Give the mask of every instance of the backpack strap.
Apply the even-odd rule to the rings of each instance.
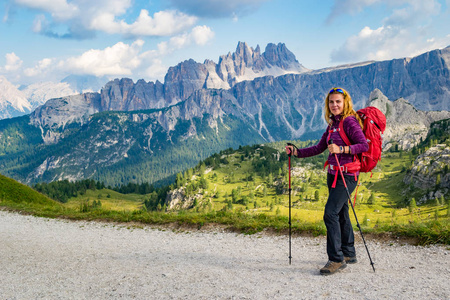
[[[343,124],[344,122],[344,120],[341,120],[339,123],[339,133],[343,141],[344,141],[347,146],[350,146],[351,144],[351,143],[344,130]]]

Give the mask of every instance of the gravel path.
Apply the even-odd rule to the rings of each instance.
[[[367,241],[376,269],[376,274],[372,270],[362,242],[357,242],[359,262],[332,276],[319,276],[319,270],[326,262],[325,237],[314,238],[297,237],[292,240],[292,265],[288,264],[288,240],[286,236],[272,236],[260,234],[250,236],[225,232],[178,232],[153,229],[149,227],[137,228],[93,222],[77,222],[39,218],[0,211],[0,299],[345,299],[450,299],[450,251],[448,246],[420,247],[387,242]]]

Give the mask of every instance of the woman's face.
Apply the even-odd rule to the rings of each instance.
[[[339,93],[335,93],[337,94],[330,94],[329,97],[329,108],[332,114],[336,116],[336,115],[340,115],[343,112],[344,108],[344,95]]]

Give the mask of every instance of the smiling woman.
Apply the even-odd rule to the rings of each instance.
[[[354,155],[367,151],[369,146],[362,131],[361,120],[354,110],[350,94],[342,88],[335,87],[330,90],[325,99],[325,119],[329,125],[318,144],[309,148],[297,149],[292,146],[287,146],[286,150],[289,155],[293,153],[296,157],[310,157],[320,154],[328,148],[329,154],[325,167],[328,165],[327,179],[328,197],[323,217],[327,230],[327,245],[328,263],[319,271],[323,275],[332,274],[346,267],[347,263],[353,263],[357,262],[354,241],[354,234],[348,211],[348,198],[355,188],[358,180],[360,163],[354,169]],[[341,121],[343,125],[343,129],[350,140],[351,145],[347,147],[339,132]],[[340,170],[342,177],[337,176]],[[345,171],[340,168],[341,164]]]

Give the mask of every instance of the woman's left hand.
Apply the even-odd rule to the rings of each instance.
[[[328,144],[328,149],[330,153],[335,154],[339,154],[341,153],[340,148],[340,147],[335,144],[330,144],[329,146]]]

